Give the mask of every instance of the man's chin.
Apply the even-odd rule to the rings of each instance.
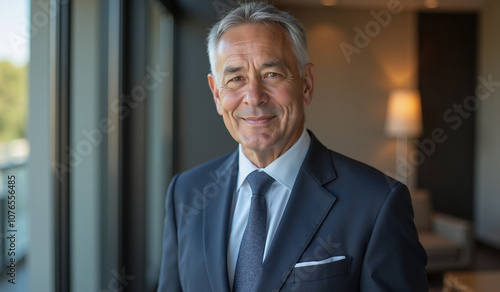
[[[249,137],[246,137],[240,140],[240,144],[241,144],[243,148],[253,151],[264,151],[268,150],[274,146],[275,146],[276,142],[277,141],[273,141],[273,137],[267,134],[255,134]]]

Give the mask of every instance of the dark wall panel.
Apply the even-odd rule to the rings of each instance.
[[[424,133],[419,141],[418,149],[423,162],[419,167],[418,174],[418,181],[419,187],[429,188],[433,194],[434,206],[436,210],[470,220],[473,218],[473,200],[475,120],[476,100],[474,96],[477,77],[476,68],[477,25],[478,18],[474,13],[461,14],[436,14],[422,13],[418,15],[419,41],[419,86],[421,91],[424,128]]]

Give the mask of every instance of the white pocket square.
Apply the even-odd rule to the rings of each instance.
[[[335,256],[333,257],[327,258],[327,259],[319,261],[315,261],[303,262],[295,264],[295,268],[310,266],[319,265],[325,264],[337,261],[342,260],[346,258],[345,256]]]

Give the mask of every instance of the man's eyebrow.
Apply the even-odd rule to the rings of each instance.
[[[282,61],[278,59],[274,60],[268,61],[261,65],[262,68],[266,68],[275,67],[284,68],[286,67]]]
[[[285,69],[286,67],[284,63],[280,60],[278,59],[274,59],[276,60],[271,60],[266,62],[261,65],[261,69],[276,67],[278,67],[282,69]],[[238,72],[243,70],[243,67],[241,66],[228,66],[224,68],[223,72],[223,76],[225,76],[232,73]]]
[[[229,67],[225,67],[223,71],[223,76],[225,76],[225,75],[241,71],[244,68],[240,66],[227,66]]]

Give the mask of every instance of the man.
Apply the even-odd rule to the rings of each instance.
[[[372,168],[327,149],[309,132],[304,129],[304,109],[312,100],[315,74],[314,67],[308,60],[305,30],[299,22],[289,15],[265,4],[245,4],[231,12],[212,28],[208,37],[208,50],[211,66],[208,80],[217,109],[231,135],[240,144],[237,151],[175,176],[167,193],[162,265],[158,291],[224,292],[229,291],[369,291],[427,291],[425,270],[426,256],[419,242],[414,224],[411,203],[407,188]]]

